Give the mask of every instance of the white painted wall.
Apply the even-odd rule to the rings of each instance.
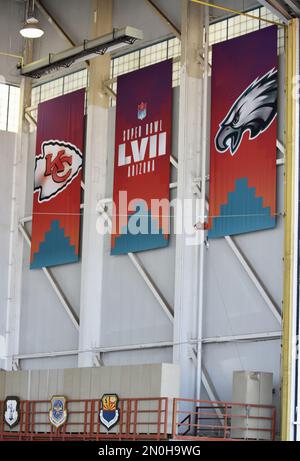
[[[144,36],[144,42],[154,41],[161,37],[169,35],[171,31],[162,18],[157,15],[147,1],[131,0],[114,0],[114,19],[113,23],[114,27],[119,28],[125,25],[130,25],[143,30]],[[166,1],[159,1],[165,13],[170,14],[171,17],[174,18],[174,22],[180,26],[180,6],[178,0],[172,1],[172,7],[170,7],[170,2],[165,0]]]
[[[23,40],[19,33],[19,31],[21,24],[24,19],[24,7],[22,3],[15,0],[0,0],[0,52],[3,52],[11,54],[22,55]],[[0,81],[6,80],[4,81],[11,83],[19,83],[20,81],[19,72],[16,67],[19,60],[14,58],[2,56],[0,54]]]
[[[224,239],[209,240],[209,247],[206,252],[205,291],[203,326],[203,337],[219,337],[253,333],[260,333],[280,331],[281,327],[267,306]],[[204,345],[204,364],[221,399],[231,400],[232,378],[232,372],[236,370],[246,370],[272,372],[274,376],[274,403],[279,407],[280,392],[281,360],[281,340],[272,341],[248,342],[243,343]],[[284,219],[282,214],[284,210],[284,165],[277,166],[277,224],[275,229],[237,236],[234,240],[250,265],[254,270],[276,306],[281,310],[283,298],[283,281]],[[279,84],[278,139],[284,142],[285,107],[284,90],[285,69],[283,56],[279,57]],[[206,398],[206,391],[202,389],[203,398]],[[284,155],[278,152],[278,158]]]
[[[110,256],[110,236],[106,236],[104,260],[105,268],[103,284],[103,298],[102,329],[101,334],[103,345],[109,346],[169,341],[173,340],[173,329],[172,324],[157,302],[132,263],[127,256]],[[175,261],[175,238],[171,235],[169,247],[165,249],[145,252],[138,255],[139,259],[154,282],[157,286],[169,305],[174,309],[174,283]],[[110,134],[107,191],[107,197],[112,197],[113,185],[114,132],[115,109],[110,109]],[[179,88],[176,88],[173,93],[173,129],[172,152],[175,158],[177,157],[177,137],[178,103]],[[169,351],[159,352],[162,358],[165,353],[166,360],[172,359]],[[146,354],[139,352],[139,360]],[[175,197],[177,192],[173,191],[170,197]],[[177,173],[172,171],[175,178]]]
[[[205,282],[206,286],[203,337],[272,331],[279,330],[278,326],[259,295],[225,241],[211,241],[206,254]],[[114,257],[109,256],[109,238],[107,238],[105,249],[105,272],[103,282],[103,305],[101,335],[103,346],[123,345],[161,341],[172,341],[173,336],[171,324],[126,256]],[[29,250],[25,248],[23,267],[20,350],[20,354],[78,349],[78,335],[41,271],[29,271]],[[278,401],[280,368],[280,341],[204,346],[204,362],[220,397],[231,400],[232,372],[238,369],[268,371],[274,372],[275,400]],[[255,269],[277,305],[281,307],[283,278],[282,256],[283,252],[283,220],[279,216],[277,229],[242,236],[235,239],[237,243]],[[0,169],[0,274],[0,336],[4,331],[5,319],[3,315],[7,285],[6,274],[7,262],[10,186],[11,152],[14,145],[14,135],[0,132],[0,160],[5,167]],[[146,41],[156,40],[169,34],[169,30],[143,0],[114,0],[114,26],[119,27],[127,24],[144,29]],[[174,260],[175,250],[174,239],[171,235],[170,248],[141,254],[140,259],[157,284],[170,305],[174,306]],[[45,4],[55,12],[66,29],[79,41],[86,37],[88,11],[82,6],[83,2],[67,0],[63,2],[56,0],[45,0]],[[171,347],[154,350],[103,354],[105,365],[111,365],[159,362],[169,362],[173,359]],[[53,269],[53,273],[76,312],[79,313],[81,263]],[[13,23],[18,23],[20,4],[14,1],[0,0],[0,41],[6,49],[17,51],[19,41],[11,24],[8,34],[1,18],[10,16],[9,4],[14,4]],[[21,360],[22,369],[68,368],[77,366],[77,359],[74,355],[60,358]],[[51,25],[44,24],[46,32],[44,39],[36,45],[35,56],[39,57],[51,51],[58,51],[66,47],[66,42],[54,32]],[[109,113],[109,130],[108,140],[110,156],[108,167],[107,196],[112,197],[112,185],[114,132],[114,108]],[[33,163],[35,151],[35,135],[32,133],[28,171],[28,188],[26,196],[26,214],[30,215],[32,211]],[[156,0],[163,9],[171,11],[171,19],[180,26],[179,1],[161,0]],[[178,114],[178,88],[174,92],[173,135],[173,155],[177,156]],[[278,167],[278,211],[283,211],[283,167]],[[9,76],[12,72],[11,62],[0,58],[0,71]],[[281,101],[279,138],[283,140],[283,106]],[[80,28],[77,20],[80,15]],[[235,1],[233,7],[239,8]],[[176,176],[172,170],[174,181]]]
[[[9,252],[10,227],[11,211],[12,185],[14,152],[15,150],[16,135],[12,133],[7,133],[0,130],[0,183],[1,187],[0,198],[0,370],[4,365],[3,355],[5,352],[6,340],[5,338],[7,317],[6,312],[8,293],[8,274]]]
[[[47,9],[57,20],[59,24],[72,40],[77,44],[82,44],[83,41],[90,38],[89,32],[90,28],[91,10],[92,0],[44,0],[43,4]],[[40,39],[35,41],[34,52],[34,59],[39,59],[42,57],[47,56],[49,52],[55,53],[71,47],[67,40],[59,33],[56,30],[45,15],[38,9],[36,9],[37,15],[45,32],[44,36]],[[80,19],[80,23],[78,23],[78,19]]]
[[[10,233],[10,217],[12,186],[13,163],[16,135],[12,133],[8,133],[0,131],[0,183],[1,187],[0,200],[0,263],[0,336],[5,335],[6,325],[6,306],[7,300],[8,278],[9,241]]]
[[[78,333],[58,300],[53,290],[45,276],[41,270],[29,270],[30,256],[30,248],[25,244],[24,251],[22,289],[21,322],[20,345],[20,353],[24,353],[57,351],[78,349]],[[52,271],[55,278],[64,291],[66,297],[71,304],[74,310],[79,314],[80,295],[80,276],[81,264],[71,264],[67,266],[56,267]],[[32,212],[33,188],[33,181],[35,146],[36,136],[33,132],[30,136],[30,144],[27,174],[27,181],[28,187],[26,197],[26,216],[31,216]],[[71,357],[70,361],[63,360],[64,366],[74,366],[74,361]],[[27,223],[27,230],[31,233],[31,225]],[[34,365],[44,367],[44,363],[39,362]]]
[[[103,309],[102,314],[101,347],[172,341],[173,337],[172,323],[163,312],[152,294],[127,256],[110,256],[110,237],[107,235],[105,247],[105,266],[103,282]],[[29,270],[29,249],[26,245],[24,254],[23,267],[20,354],[77,350],[78,346],[77,332],[62,307],[45,276],[41,270]],[[171,307],[174,305],[174,274],[175,238],[171,236],[169,249],[164,250],[150,251],[138,256]],[[56,280],[63,290],[75,311],[79,314],[81,263],[58,267],[52,270]],[[168,349],[104,354],[104,364],[143,363],[168,362],[172,361],[172,351]],[[115,108],[110,108],[109,113],[108,143],[109,147],[108,178],[106,196],[112,198],[113,188],[113,171],[115,123]],[[28,189],[26,199],[26,215],[30,216],[32,212],[33,174],[34,169],[35,133],[30,138],[30,155],[27,174]],[[178,89],[174,89],[173,156],[177,156]],[[36,369],[43,368],[45,359],[36,359],[30,362],[30,366]],[[56,360],[65,366],[74,366],[74,356]],[[21,362],[24,368],[29,367],[26,360]],[[96,227],[97,214],[95,209],[94,219]],[[31,232],[31,226],[27,223],[26,228]],[[55,364],[55,359],[50,359],[51,363]]]
[[[3,350],[5,344],[4,339],[6,328],[6,310],[8,291],[7,292],[8,282],[8,270],[9,248],[10,226],[10,216],[12,188],[13,162],[15,143],[16,136],[12,133],[6,133],[0,130],[0,166],[0,182],[1,186],[0,201],[0,285],[0,369],[1,367],[1,353]]]

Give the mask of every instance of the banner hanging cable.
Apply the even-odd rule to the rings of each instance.
[[[247,17],[251,19],[255,19],[272,25],[276,25],[279,27],[287,27],[285,24],[275,21],[270,20],[253,15],[252,14],[243,12],[226,7],[225,7],[218,5],[212,4],[212,3],[200,0],[189,0],[191,1],[198,4],[221,10],[227,12],[233,13],[234,14],[243,16]]]

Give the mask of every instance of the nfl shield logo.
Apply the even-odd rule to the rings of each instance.
[[[67,419],[67,415],[66,398],[62,396],[53,396],[51,400],[51,408],[49,412],[49,418],[50,422],[56,429],[60,427],[65,423]]]
[[[147,103],[141,102],[142,103],[138,105],[138,119],[140,120],[144,120],[146,118],[147,114]]]
[[[6,398],[4,405],[4,422],[11,428],[15,427],[19,423],[20,415],[20,400],[18,397],[10,396]]]
[[[119,421],[120,411],[119,413],[118,402],[119,400],[117,395],[115,394],[104,394],[102,397],[101,402],[101,406],[100,415],[99,413],[101,423],[109,430],[110,429]]]

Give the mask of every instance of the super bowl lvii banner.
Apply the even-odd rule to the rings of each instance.
[[[116,255],[166,247],[169,239],[169,198],[172,104],[172,59],[119,77],[117,98],[114,173],[114,200],[113,229],[111,243],[111,254]]]
[[[84,108],[85,90],[83,89],[40,104],[39,103],[34,180],[33,215],[31,250],[31,261],[30,268],[33,269],[77,262],[79,258],[80,208],[84,134]]]
[[[212,77],[211,153],[210,176],[209,237],[215,238],[273,228],[276,224],[276,149],[277,127],[277,78],[278,68],[277,45],[277,26],[272,26],[213,46]]]

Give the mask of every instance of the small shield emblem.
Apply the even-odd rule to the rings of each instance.
[[[103,394],[101,401],[101,409],[99,414],[101,423],[109,430],[119,421],[120,413],[118,406],[118,402],[119,400],[118,395],[114,394]]]
[[[19,423],[20,417],[20,399],[14,396],[10,396],[6,398],[4,405],[4,420],[7,425],[11,428],[15,427]]]
[[[141,102],[142,103],[138,105],[138,119],[140,120],[144,120],[146,118],[147,114],[147,103]]]
[[[67,413],[66,398],[62,396],[53,396],[51,400],[51,408],[49,412],[49,418],[50,422],[56,429],[60,427],[66,422],[67,418]]]

